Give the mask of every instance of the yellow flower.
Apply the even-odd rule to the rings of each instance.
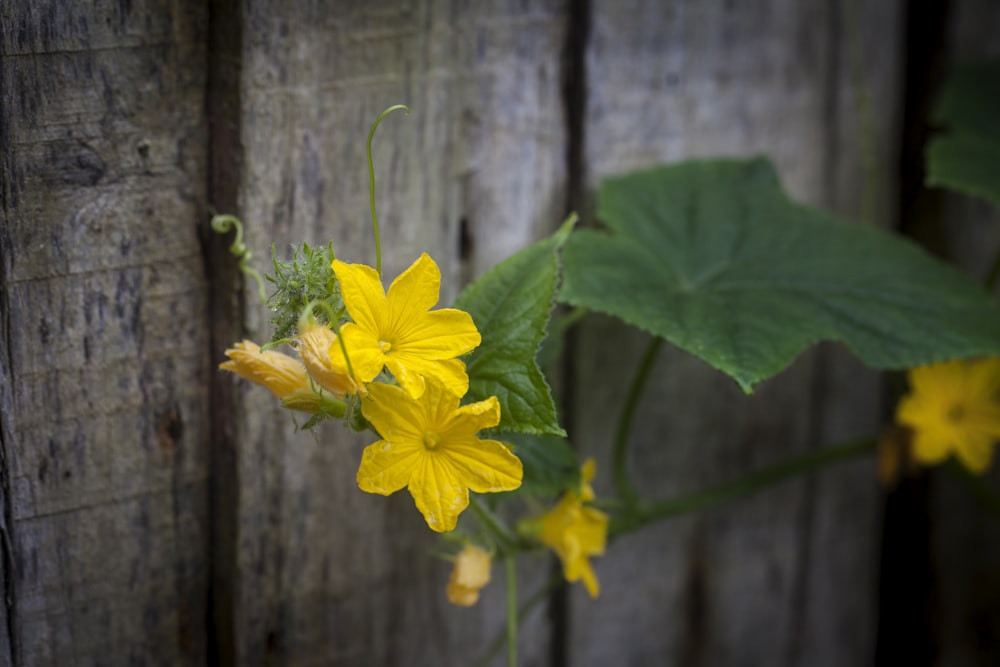
[[[453,530],[458,516],[469,504],[469,490],[480,493],[512,490],[520,486],[523,474],[521,461],[499,441],[476,438],[478,430],[498,425],[500,417],[500,406],[496,397],[459,407],[459,398],[435,382],[429,381],[420,399],[415,399],[399,387],[382,383],[371,383],[368,396],[362,403],[362,413],[383,438],[365,449],[357,476],[359,486],[363,491],[388,495],[407,486],[430,528],[439,532]]]
[[[590,483],[596,472],[596,464],[589,458],[582,467],[582,482],[580,492],[568,490],[551,510],[540,518],[536,525],[538,539],[554,550],[562,562],[565,579],[570,582],[581,580],[592,598],[599,595],[599,583],[587,557],[603,555],[605,549],[608,523],[608,517],[605,513],[584,504],[595,497]]]
[[[479,546],[467,545],[456,557],[453,569],[446,590],[447,599],[453,604],[466,607],[474,605],[479,600],[479,591],[490,582],[491,555]]]
[[[994,444],[1000,439],[1000,358],[949,361],[911,369],[908,374],[911,392],[902,398],[897,407],[896,421],[913,430],[912,451],[916,461],[927,464],[939,463],[952,453],[970,470],[977,473],[985,471],[992,460]]]
[[[339,344],[336,334],[329,327],[312,322],[304,326],[298,338],[298,353],[309,374],[317,384],[339,398],[358,392],[359,387],[347,373],[342,372],[333,365],[330,353],[331,347]],[[362,385],[362,395],[366,393]]]
[[[251,341],[245,340],[236,344],[225,352],[229,360],[220,364],[218,368],[232,372],[240,377],[265,387],[282,400],[284,407],[313,413],[320,412],[325,402],[323,397],[313,390],[305,366],[297,360],[287,355],[269,350],[262,352],[259,346]]]
[[[376,271],[369,266],[333,261],[332,267],[340,284],[343,301],[353,322],[341,326],[340,333],[344,340],[355,376],[363,382],[370,382],[386,367],[413,398],[419,398],[423,392],[426,378],[434,378],[459,397],[466,395],[469,382],[464,363],[455,358],[479,346],[481,338],[470,315],[464,311],[448,308],[429,311],[439,300],[440,272],[434,260],[424,253],[392,283],[386,294]],[[336,346],[330,350],[335,365],[343,370],[347,368],[342,351]]]

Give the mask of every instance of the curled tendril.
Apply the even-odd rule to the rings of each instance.
[[[375,199],[374,188],[375,182],[372,153],[372,142],[376,129],[380,123],[387,115],[396,110],[403,109],[408,116],[410,110],[406,105],[398,104],[385,109],[375,120],[369,132],[367,140],[367,158],[369,174],[370,188],[370,203],[375,241],[376,259],[376,271],[381,278],[381,253],[380,236],[375,204]]]
[[[224,235],[235,228],[235,238],[228,251],[239,259],[238,267],[242,273],[253,278],[257,283],[259,297],[262,303],[266,303],[267,299],[264,281],[260,273],[248,265],[248,261],[253,255],[244,242],[243,237],[243,228],[241,222],[236,216],[225,214],[221,215],[214,215],[211,221],[213,231]]]
[[[340,333],[340,327],[339,320],[344,314],[344,310],[336,311],[326,302],[318,299],[310,302],[305,306],[299,319],[298,330],[303,331],[306,325],[312,318],[312,312],[318,308],[324,311],[337,336],[339,344],[347,365],[349,376],[353,381],[356,378],[347,350],[346,346]]]

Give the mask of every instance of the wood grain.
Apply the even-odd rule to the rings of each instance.
[[[203,106],[204,15],[188,3],[149,0],[130,3],[18,3],[4,5],[0,22],[0,143],[2,147],[2,322],[4,549],[6,616],[4,661],[11,664],[187,664],[204,660],[207,538],[204,386],[206,370],[204,283],[196,222],[202,214],[205,160]]]

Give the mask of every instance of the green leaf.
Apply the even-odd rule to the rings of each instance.
[[[585,230],[573,234],[563,251],[564,277],[560,300],[608,313],[670,341],[733,377],[745,391],[786,367],[806,347],[821,340],[841,341],[866,363],[875,368],[907,368],[943,359],[1000,353],[1000,307],[978,284],[907,240],[870,227],[844,223],[823,212],[794,203],[783,193],[772,165],[764,159],[695,161],[648,170],[605,181],[599,189],[598,215],[613,233]]]
[[[935,122],[945,126],[949,131],[932,139],[927,148],[927,184],[946,187],[970,195],[982,197],[1000,207],[1000,60],[957,66],[943,88],[933,116]]]
[[[580,462],[566,438],[543,435],[505,433],[495,437],[512,445],[512,449],[522,462],[524,472],[522,486],[509,494],[524,494],[536,496],[552,496],[560,493],[566,489],[579,487],[580,481]]]
[[[465,358],[471,385],[466,400],[483,400],[496,395],[501,403],[501,420],[498,430],[539,434],[566,435],[558,422],[550,389],[536,362],[536,357],[553,305],[559,269],[557,254],[573,226],[571,220],[553,236],[528,247],[499,264],[465,289],[454,306],[470,313],[482,337],[482,344]]]

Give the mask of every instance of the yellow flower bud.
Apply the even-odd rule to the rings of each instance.
[[[453,604],[466,607],[474,605],[479,600],[479,591],[490,582],[491,556],[480,547],[470,545],[465,547],[456,557],[453,569],[446,590],[447,599]]]
[[[242,378],[263,386],[280,399],[285,407],[312,413],[318,412],[323,402],[312,388],[305,366],[294,358],[281,353],[270,351],[262,351],[258,345],[247,339],[226,350],[226,355],[230,360],[219,364],[220,369],[230,371]]]
[[[314,322],[305,326],[298,338],[298,353],[309,374],[317,384],[339,398],[358,392],[360,388],[347,373],[343,373],[334,366],[331,359],[330,350],[335,345],[339,347],[339,342],[335,333],[326,326]],[[362,396],[368,393],[360,386]]]

